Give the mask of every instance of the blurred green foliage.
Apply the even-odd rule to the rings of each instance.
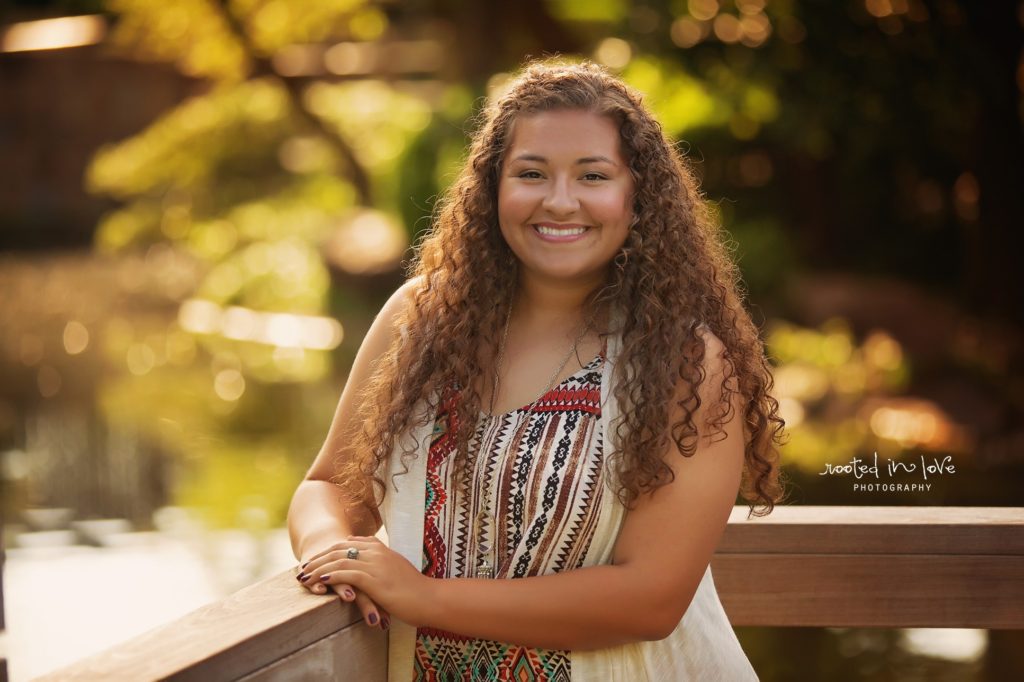
[[[357,320],[339,311],[374,311],[379,294],[331,283],[395,241],[386,225],[402,225],[397,250],[367,272],[394,272],[404,249],[426,228],[439,194],[459,169],[472,119],[489,90],[526,57],[577,46],[634,85],[693,163],[742,268],[750,299],[769,306],[768,348],[778,367],[780,399],[792,427],[786,461],[811,473],[852,453],[883,447],[895,454],[909,442],[886,443],[858,409],[867,398],[894,395],[910,386],[910,360],[894,339],[879,333],[860,340],[840,319],[813,330],[782,323],[784,283],[808,267],[892,268],[948,286],[953,242],[971,218],[956,205],[954,184],[964,178],[964,147],[944,144],[951,136],[961,139],[984,98],[966,85],[972,72],[942,51],[979,63],[958,3],[946,3],[933,13],[916,0],[876,17],[866,4],[696,0],[541,2],[522,14],[504,4],[395,6],[360,0],[193,0],[166,4],[146,0],[109,0],[117,21],[112,43],[131,57],[165,62],[208,82],[208,91],[184,102],[130,139],[100,150],[87,173],[88,189],[121,202],[100,223],[95,246],[105,252],[168,247],[200,264],[191,296],[216,308]],[[144,421],[160,414],[151,431],[189,463],[182,500],[212,509],[218,522],[231,523],[243,491],[265,495],[273,523],[283,520],[283,500],[319,444],[340,386],[329,382],[352,356],[360,334],[348,334],[339,349],[287,348],[174,325],[130,331],[134,339],[111,352],[112,363],[127,369],[103,390],[108,417]],[[445,62],[405,79],[387,71],[400,61],[394,48],[377,48],[406,38],[441,45]],[[299,68],[325,62],[339,42],[345,47],[332,58],[375,64],[355,77]],[[323,402],[307,414],[267,408],[297,397],[305,404],[316,394]],[[497,26],[514,38],[496,45],[486,39]],[[175,440],[175,430],[196,435],[197,440]],[[191,350],[165,365],[174,348]]]
[[[895,399],[913,390],[917,369],[910,351],[883,329],[859,333],[839,317],[813,327],[788,323],[786,286],[792,276],[815,269],[894,273],[963,303],[1008,315],[1005,257],[1020,252],[1005,232],[1020,225],[1012,200],[984,209],[984,202],[1017,194],[1018,140],[1020,91],[1013,89],[1019,51],[1012,3],[762,0],[542,0],[520,3],[386,3],[369,0],[109,0],[103,5],[116,21],[111,44],[130,58],[162,62],[203,81],[204,89],[132,137],[98,151],[86,176],[87,189],[119,203],[100,223],[94,244],[105,254],[144,250],[157,262],[170,252],[195,262],[197,275],[180,298],[201,301],[226,316],[231,309],[341,319],[346,325],[343,343],[333,348],[285,347],[186,326],[159,313],[108,319],[97,336],[112,372],[103,375],[98,398],[105,420],[127,425],[172,454],[172,502],[202,510],[209,524],[257,529],[282,524],[293,489],[323,441],[349,363],[405,248],[428,224],[438,196],[461,166],[471,119],[493,85],[528,57],[559,52],[603,62],[640,90],[670,136],[680,141],[731,241],[775,367],[776,393],[790,427],[783,461],[801,480],[825,490],[830,503],[851,502],[848,492],[817,478],[824,462],[839,464],[874,450],[897,459],[914,448],[961,454],[956,438],[942,436],[943,415]],[[783,633],[749,632],[743,643],[764,679],[794,679],[814,668],[840,679],[863,679],[871,674],[848,664],[853,655],[881,670],[900,654],[892,632],[815,631],[814,637],[831,641],[831,652],[802,635],[787,655],[779,655]],[[405,78],[388,71],[398,59],[392,52],[364,50],[403,39],[435,42],[444,51],[443,63]],[[361,73],[289,72],[290,64],[323,63],[325,51],[340,42],[350,54],[378,54]],[[403,229],[398,250],[362,274],[353,267],[386,241],[388,222]],[[1010,374],[983,335],[971,360],[996,379]],[[977,495],[1015,494],[1015,480],[978,475]],[[921,436],[921,424],[938,424],[931,442]],[[889,412],[885,424],[871,423],[880,406]],[[96,3],[66,3],[90,11]],[[939,494],[921,502],[943,504]]]
[[[176,3],[117,0],[108,5],[119,16],[113,42],[137,58],[173,62],[186,73],[211,79],[210,92],[185,101],[134,137],[98,151],[85,178],[89,191],[118,199],[122,205],[104,217],[96,233],[96,247],[106,253],[168,246],[201,264],[191,297],[227,308],[324,316],[328,312],[330,277],[323,252],[330,237],[360,212],[359,199],[336,149],[348,146],[372,180],[379,207],[395,211],[398,168],[409,146],[432,124],[433,112],[423,100],[378,81],[311,84],[296,104],[279,76],[252,74],[254,61],[290,45],[323,41],[333,35],[372,41],[387,27],[382,11],[363,2],[233,2],[226,6],[204,0]],[[190,334],[176,325],[117,320],[106,327],[107,349],[112,366],[125,369],[108,377],[101,391],[101,404],[109,421],[128,421],[180,456],[182,474],[174,490],[178,502],[205,509],[212,523],[237,525],[242,508],[258,499],[274,524],[282,522],[290,493],[322,439],[338,389],[325,382],[332,368],[328,350],[288,349],[206,333]],[[312,129],[296,107],[305,107],[324,125]],[[306,409],[300,412],[280,408],[297,396]]]
[[[377,39],[387,27],[387,19],[381,10],[365,0],[213,0],[183,0],[172,2],[158,2],[151,0],[108,0],[107,8],[118,15],[119,22],[114,37],[115,45],[128,50],[137,58],[176,64],[184,73],[221,82],[235,82],[249,77],[252,58],[269,55],[289,45],[320,42],[346,34],[360,41]],[[230,26],[229,16],[234,16],[244,23],[244,36]]]

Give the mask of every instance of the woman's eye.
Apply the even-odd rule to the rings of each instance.
[[[583,176],[584,180],[593,181],[597,181],[606,179],[605,176],[598,173],[588,173]]]
[[[537,171],[524,171],[519,173],[518,177],[528,179],[537,179],[541,177],[541,174]]]

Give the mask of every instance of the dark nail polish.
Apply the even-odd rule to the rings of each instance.
[[[320,580],[324,581],[328,581],[330,578],[330,574],[326,574],[322,576],[321,576]]]
[[[371,613],[368,617],[369,623],[374,626],[377,622],[378,618],[376,613]]]
[[[299,580],[304,583],[312,576],[307,575],[304,575],[299,578]]]
[[[353,599],[355,598],[355,595],[353,591],[349,589],[346,589],[344,593],[348,598]]]
[[[302,581],[304,577],[304,574],[302,573],[296,575],[296,579],[300,581]]]
[[[309,563],[309,561],[308,561],[304,563],[299,567],[302,569],[304,569]]]

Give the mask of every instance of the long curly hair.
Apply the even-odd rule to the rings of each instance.
[[[774,383],[758,331],[743,306],[740,279],[692,170],[634,91],[596,64],[547,61],[530,62],[500,95],[483,110],[462,172],[442,198],[430,229],[420,243],[407,273],[417,279],[414,300],[396,320],[403,330],[379,362],[362,396],[361,411],[345,458],[338,458],[336,481],[350,505],[371,508],[371,480],[382,496],[372,495],[374,513],[389,490],[380,473],[402,435],[434,418],[439,402],[461,386],[454,410],[458,446],[453,467],[460,481],[469,461],[468,451],[482,403],[472,378],[491,374],[478,349],[493,348],[516,291],[519,263],[499,232],[497,183],[516,117],[554,110],[583,110],[612,118],[620,130],[622,151],[634,181],[634,221],[624,245],[610,265],[606,283],[590,294],[582,307],[585,317],[613,305],[624,311],[621,328],[621,346],[615,369],[615,398],[625,407],[616,432],[618,449],[605,453],[621,503],[630,509],[639,496],[671,481],[671,470],[662,458],[670,436],[684,456],[693,456],[699,442],[693,417],[701,402],[697,390],[706,377],[702,365],[706,347],[697,329],[703,325],[722,341],[726,372],[720,404],[709,411],[715,436],[730,417],[732,394],[740,392],[744,409],[745,464],[740,491],[755,516],[768,515],[783,495],[776,443],[780,443],[784,425],[770,391]],[[680,379],[689,394],[677,403],[685,416],[668,430],[670,410]],[[404,446],[400,460],[406,474],[418,443]],[[429,408],[418,416],[414,408],[422,399]]]

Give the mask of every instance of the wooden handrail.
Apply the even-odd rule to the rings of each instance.
[[[747,507],[736,507],[711,564],[717,590],[733,625],[1024,628],[1024,509],[1014,508],[780,506],[768,517],[747,519]],[[386,634],[363,626],[357,609],[331,596],[313,596],[295,582],[292,571],[286,571],[147,633],[46,676],[42,680],[211,680],[332,679],[384,680],[386,676]]]
[[[1024,508],[989,507],[860,507],[780,506],[768,517],[746,519],[746,508],[735,507],[727,529],[712,561],[712,571],[723,605],[734,626],[907,627],[963,627],[997,629],[1024,629]]]

